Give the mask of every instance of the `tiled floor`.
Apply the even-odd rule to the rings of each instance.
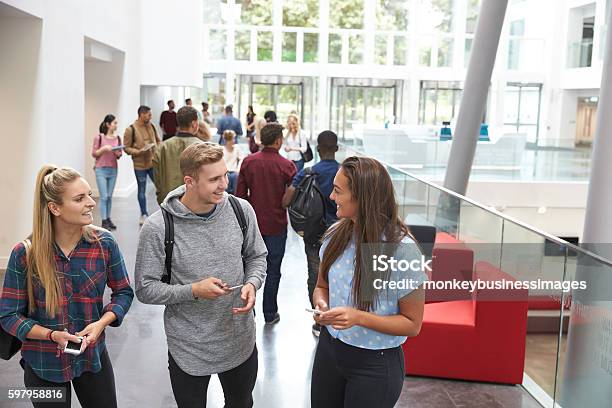
[[[308,304],[306,289],[306,262],[301,240],[297,235],[290,233],[282,269],[283,276],[279,294],[281,321],[273,327],[264,327],[261,312],[261,298],[258,299],[257,334],[259,354],[259,373],[254,395],[255,407],[275,408],[296,407],[309,407],[310,375],[316,342],[310,331],[311,316],[303,310]],[[119,404],[121,408],[170,408],[176,406],[170,387],[167,365],[167,351],[162,320],[163,307],[142,304],[135,299],[130,311],[121,327],[107,329],[107,343],[114,367]],[[541,406],[521,387],[410,377],[406,377],[398,407],[423,408],[485,407],[534,408]],[[138,207],[135,195],[127,199],[116,199],[113,208],[113,219],[119,228],[115,233],[123,252],[132,277],[138,233]],[[0,387],[19,387],[23,385],[22,373],[17,357],[8,362],[0,361]],[[208,396],[208,407],[223,407],[223,396],[218,379],[214,378],[210,384]],[[0,408],[28,406],[23,403],[10,403],[0,397]],[[152,211],[156,207],[151,185],[149,185],[149,207]],[[73,407],[79,407],[78,401],[73,395]]]

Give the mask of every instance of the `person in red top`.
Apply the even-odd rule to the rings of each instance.
[[[163,132],[163,139],[164,141],[176,135],[178,123],[177,120],[177,114],[174,110],[175,104],[173,100],[169,100],[167,103],[168,107],[168,110],[162,112],[160,119],[160,126]]]
[[[264,150],[246,157],[243,161],[237,183],[236,196],[248,200],[253,207],[257,216],[258,225],[268,251],[267,260],[267,276],[264,288],[263,301],[263,312],[266,323],[271,324],[277,323],[280,319],[277,302],[277,295],[281,277],[281,264],[284,256],[287,233],[287,211],[282,205],[282,199],[286,189],[290,184],[297,171],[295,165],[290,161],[284,158],[278,153],[283,143],[282,125],[275,123],[269,123],[261,129],[261,140]]]

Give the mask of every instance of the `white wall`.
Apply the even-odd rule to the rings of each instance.
[[[93,60],[85,60],[85,116],[84,137],[85,141],[84,154],[86,164],[85,169],[85,174],[90,183],[95,195],[97,195],[97,188],[93,168],[95,161],[91,155],[91,150],[94,139],[97,135],[99,126],[106,114],[112,114],[117,117],[118,125],[118,135],[123,139],[123,131],[134,119],[136,110],[134,106],[126,112],[122,108],[122,91],[126,84],[123,77],[125,70],[125,53],[118,51],[113,51],[111,63]],[[125,154],[119,161],[118,180],[114,196],[126,196],[135,189],[135,180],[133,175],[131,158]],[[132,96],[131,100],[135,98],[137,87],[131,86]]]
[[[3,198],[0,202],[0,248],[4,261],[14,244],[28,235],[31,227],[32,207],[33,187],[37,171],[44,156],[47,144],[44,136],[43,120],[46,115],[43,106],[42,72],[40,68],[41,50],[42,21],[25,15],[7,18],[4,14],[5,9],[0,4],[0,53],[3,57],[3,61],[0,65],[0,119],[3,124],[0,159],[0,188]]]
[[[203,49],[203,2],[199,0],[183,0],[179,2],[159,1],[148,1],[141,11],[142,21],[142,39],[141,50],[142,64],[142,85],[165,85],[201,87],[203,67],[202,55]]]
[[[0,51],[3,58],[0,68],[0,119],[3,124],[5,142],[0,163],[0,191],[15,198],[0,205],[0,268],[4,268],[11,248],[31,230],[31,212],[34,181],[37,171],[44,162],[73,167],[84,174],[95,190],[95,180],[92,172],[93,160],[90,155],[91,143],[104,114],[113,112],[119,120],[120,134],[137,116],[136,110],[140,104],[140,84],[201,86],[201,2],[196,0],[182,1],[179,8],[176,4],[162,1],[82,0],[1,0],[0,5]],[[125,157],[120,162],[116,195],[125,195],[134,189],[135,183],[130,157]],[[109,63],[85,61],[85,44],[88,40],[112,49],[113,61]],[[162,58],[173,46],[176,56],[184,56],[181,63],[177,57]],[[141,62],[141,56],[146,56],[145,64]],[[169,33],[166,39],[161,33]],[[141,25],[146,18],[146,26]]]

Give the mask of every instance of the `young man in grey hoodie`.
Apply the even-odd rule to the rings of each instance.
[[[174,225],[174,240],[170,284],[160,281],[165,272],[164,220],[161,209],[148,218],[141,230],[136,258],[135,279],[137,297],[142,303],[166,305],[164,321],[169,353],[169,367],[172,389],[179,408],[205,406],[208,383],[212,374],[218,374],[225,396],[225,405],[229,407],[253,407],[252,393],[257,375],[257,350],[255,344],[255,325],[253,311],[256,291],[264,284],[266,273],[266,248],[258,228],[254,210],[247,201],[238,199],[246,220],[246,232],[244,236],[225,190],[228,182],[222,147],[208,142],[190,145],[180,156],[180,165],[185,184],[170,192],[161,205],[172,217]],[[244,284],[239,289],[229,288]]]

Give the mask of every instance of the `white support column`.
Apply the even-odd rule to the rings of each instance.
[[[610,114],[612,106],[612,30],[608,28],[605,39],[605,47],[596,123],[596,128],[592,151],[591,164],[583,237],[582,241],[586,243],[612,243],[612,183],[610,183],[610,174],[612,174],[612,139],[609,134],[609,130],[612,129],[612,118]],[[612,259],[612,251],[607,251],[603,256]],[[607,18],[609,28],[612,18],[612,13]]]
[[[235,75],[233,71],[229,70],[226,72],[225,81],[226,105],[233,104],[234,104],[235,98],[235,90],[234,83]]]
[[[320,30],[319,39],[319,56],[318,60],[321,67],[326,66],[328,59],[329,29],[329,0],[319,0],[319,26]]]
[[[257,41],[257,30],[253,27],[250,32],[250,61],[253,63],[257,62],[257,52],[258,48]]]
[[[572,280],[576,282],[585,281],[587,290],[576,290],[571,293],[572,307],[571,307],[565,359],[566,364],[561,384],[562,391],[557,398],[559,405],[564,407],[585,406],[604,406],[609,404],[612,385],[612,377],[607,370],[610,350],[605,348],[610,335],[609,326],[612,304],[611,300],[612,277],[609,267],[602,262],[592,260],[578,254],[575,276]],[[609,260],[612,259],[612,184],[609,177],[612,172],[612,139],[609,134],[609,130],[612,125],[612,83],[612,29],[607,29],[604,41],[605,46],[595,134],[592,151],[591,166],[584,227],[581,246]],[[608,28],[612,21],[612,12],[607,15]]]
[[[300,31],[297,32],[296,37],[296,63],[302,63],[303,61],[304,47],[304,32],[300,30]]]
[[[477,24],[472,52],[467,72],[455,134],[453,140],[444,182],[444,186],[460,194],[465,194],[468,183],[477,143],[482,116],[484,110],[502,28],[506,11],[508,0],[483,0]]]
[[[467,17],[467,0],[455,0],[453,16],[454,20],[454,38],[452,50],[453,55],[452,66],[455,70],[461,70],[464,68],[465,46],[466,19]]]
[[[372,0],[364,2],[364,27],[365,31],[364,46],[364,58],[363,60],[365,65],[372,65],[374,61],[375,30],[376,30],[376,2]]]
[[[318,122],[315,127],[315,134],[321,131],[329,128],[329,119],[328,84],[328,77],[325,75],[320,75],[318,79],[319,86],[318,87],[318,115],[317,113]]]
[[[349,48],[350,44],[349,39],[349,35],[346,31],[342,33],[341,40],[341,63],[344,64],[348,64],[349,62]]]
[[[387,34],[386,51],[386,65],[393,65],[394,61],[394,45],[395,37],[396,36]]]
[[[276,63],[280,63],[282,58],[282,44],[283,40],[282,27],[282,22],[283,0],[273,0],[273,61]]]

